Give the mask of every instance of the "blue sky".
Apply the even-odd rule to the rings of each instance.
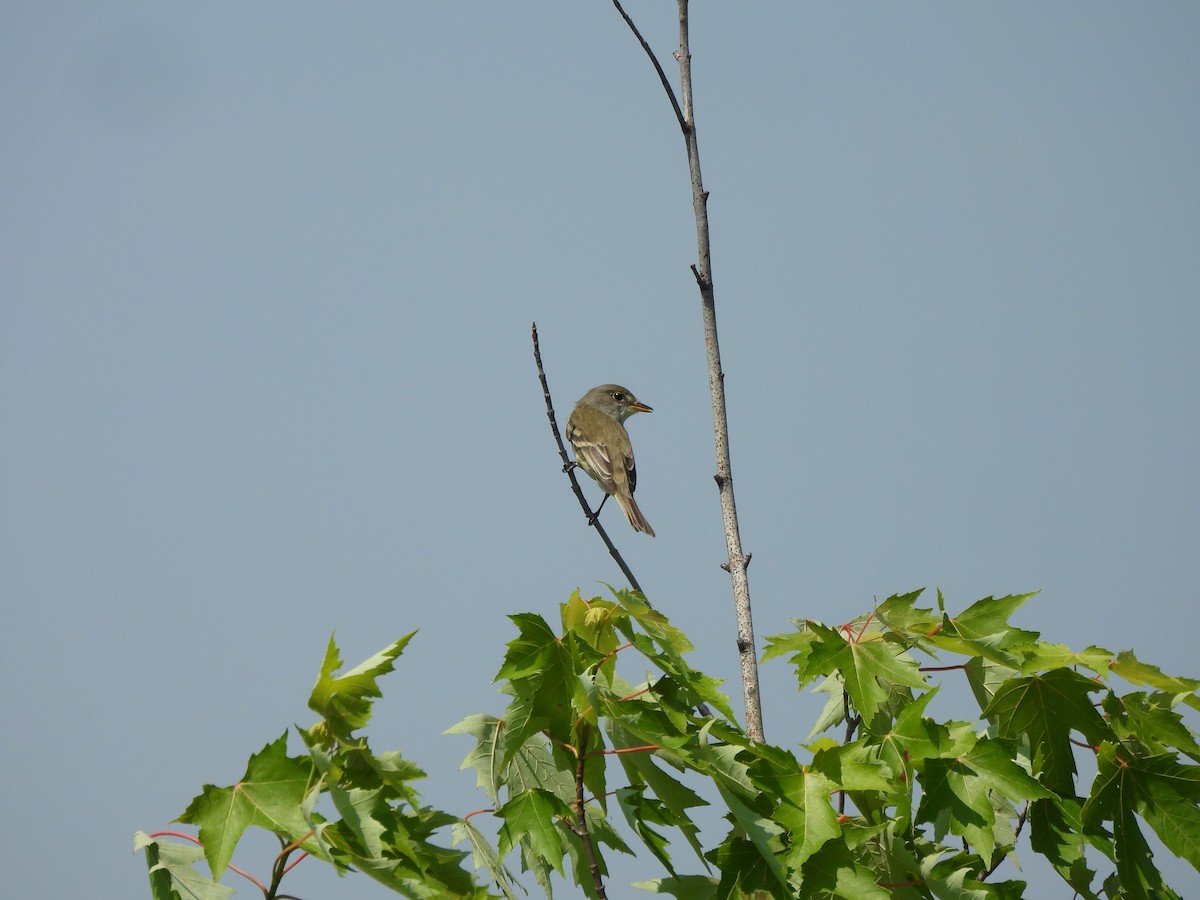
[[[483,805],[470,774],[456,772],[468,742],[439,732],[464,716],[503,708],[490,682],[512,630],[505,615],[531,609],[551,618],[575,586],[594,593],[620,575],[580,518],[548,433],[528,340],[535,319],[560,418],[588,387],[616,380],[656,410],[629,423],[639,460],[639,501],[658,538],[628,532],[612,508],[604,514],[650,598],[698,645],[693,664],[738,685],[696,289],[694,231],[682,141],[653,72],[609,3],[15,3],[0,10],[0,374],[2,546],[5,857],[13,896],[144,896],[146,880],[131,834],[166,827],[205,782],[232,783],[251,752],[312,715],[303,706],[332,630],[352,663],[420,627],[386,688],[371,734],[376,749],[398,748],[428,771],[427,801],[462,814]],[[796,617],[843,623],[891,593],[941,587],[953,609],[987,595],[1041,590],[1018,623],[1076,647],[1130,648],[1174,674],[1197,675],[1194,619],[1200,500],[1198,363],[1200,7],[1073,2],[1056,4],[694,4],[692,43],[737,491],[758,635],[785,632]],[[784,664],[763,668],[767,738],[789,746],[804,738],[820,701],[795,692]],[[312,863],[291,884],[301,897],[391,897],[360,879],[339,882]],[[628,3],[666,63],[675,44],[674,3]],[[1034,865],[1038,897],[1070,896]],[[1179,887],[1196,874],[1168,860]],[[642,860],[628,879],[658,874]]]

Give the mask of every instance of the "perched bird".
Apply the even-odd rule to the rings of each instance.
[[[633,496],[636,485],[636,470],[631,442],[623,423],[636,412],[651,412],[652,408],[642,403],[626,388],[612,383],[592,388],[577,403],[567,421],[566,436],[573,445],[577,464],[600,485],[607,495],[614,496],[634,529],[653,537],[655,533],[641,512]]]

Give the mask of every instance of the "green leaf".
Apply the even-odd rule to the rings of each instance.
[[[902,644],[884,639],[880,632],[867,633],[853,632],[850,640],[843,632],[809,620],[805,625],[807,633],[773,638],[777,655],[786,649],[794,654],[788,660],[795,666],[800,686],[809,683],[814,677],[838,671],[855,708],[868,721],[890,695],[885,683],[920,689],[929,688],[915,660],[909,657]]]
[[[777,863],[773,866],[770,857],[765,857],[753,843],[742,836],[740,829],[736,829],[728,835],[723,843],[707,854],[707,858],[717,866],[722,875],[714,896],[722,898],[752,898],[758,900],[767,897],[789,900],[795,896],[791,886],[780,881]]]
[[[1193,767],[1182,767],[1165,757],[1142,759],[1129,757],[1119,745],[1105,742],[1097,752],[1098,769],[1090,796],[1083,806],[1081,820],[1085,827],[1094,828],[1103,820],[1112,821],[1118,874],[1127,896],[1141,900],[1158,900],[1176,895],[1161,881],[1161,876],[1152,861],[1152,854],[1137,823],[1137,812],[1155,816],[1159,837],[1177,854],[1190,854],[1195,867],[1198,823],[1195,807],[1200,782]],[[1176,824],[1183,834],[1171,833]],[[1154,807],[1162,803],[1167,812]]]
[[[973,604],[957,616],[946,617],[941,631],[930,637],[930,642],[937,647],[970,656],[979,656],[1016,669],[1020,668],[1026,654],[1031,652],[1037,641],[1038,633],[1021,630],[1009,624],[1007,619],[1036,594],[1031,593],[1023,595],[1012,595],[1000,598],[987,597]]]
[[[1082,802],[1077,798],[1069,798],[1038,800],[1031,805],[1029,815],[1031,848],[1049,861],[1068,885],[1085,900],[1099,900],[1091,886],[1096,874],[1088,865],[1084,852],[1087,842],[1082,832],[1080,817]]]
[[[1137,812],[1150,824],[1168,849],[1200,870],[1200,767],[1179,764],[1171,753],[1145,758],[1133,756],[1119,745],[1105,744],[1098,753],[1099,769],[1091,798],[1084,808],[1084,818],[1093,823],[1097,816],[1114,821],[1114,833],[1118,841],[1117,854],[1121,858],[1120,835],[1116,828],[1128,811]],[[1130,857],[1138,854],[1137,849],[1124,855]]]
[[[467,717],[444,731],[443,734],[467,734],[476,738],[476,745],[461,763],[460,769],[472,768],[476,769],[476,786],[484,790],[490,800],[494,803],[499,802],[499,791],[502,779],[499,761],[498,736],[500,732],[501,720],[489,715],[480,714]]]
[[[200,900],[223,900],[233,894],[233,890],[217,883],[211,878],[200,873],[194,866],[203,858],[204,852],[200,846],[172,841],[159,841],[140,831],[135,834],[134,851],[145,851],[153,900],[180,900],[184,897]]]
[[[425,900],[448,900],[455,898],[478,900],[490,896],[485,889],[477,885],[462,865],[466,856],[464,852],[435,845],[429,840],[435,831],[455,823],[454,817],[426,808],[408,813],[378,801],[370,811],[370,817],[385,825],[377,852],[361,847],[345,822],[335,822],[325,830],[325,834],[340,856],[345,857],[355,868],[395,891],[409,897]]]
[[[666,841],[658,833],[649,828],[649,824],[662,824],[679,829],[699,859],[704,860],[703,851],[698,839],[699,829],[691,819],[686,810],[709,805],[690,789],[664,771],[656,764],[655,757],[647,752],[628,752],[619,754],[618,758],[631,784],[630,788],[619,790],[618,797],[629,824],[652,852],[672,872],[665,851]],[[630,742],[622,741],[623,734],[619,726],[613,725],[614,745],[631,746]],[[651,803],[644,795],[643,786],[652,790],[658,803],[652,807],[638,805]]]
[[[666,653],[679,658],[694,650],[694,646],[682,632],[670,624],[666,616],[651,607],[641,593],[625,590],[612,590],[617,600],[630,616]]]
[[[232,856],[238,842],[247,827],[258,826],[294,840],[311,831],[301,808],[314,780],[314,765],[309,757],[287,757],[287,731],[281,737],[250,758],[245,774],[237,784],[221,788],[208,784],[176,821],[200,826],[199,836],[214,879],[219,879]]]
[[[728,696],[720,691],[721,679],[714,678],[690,667],[683,656],[694,648],[684,635],[673,627],[662,614],[649,608],[639,594],[623,591],[615,593],[627,615],[614,617],[615,628],[650,662],[668,676],[667,685],[671,687],[671,708],[690,711],[703,704],[720,712],[730,722],[736,721]],[[644,633],[634,628],[635,624],[643,629]]]
[[[979,869],[979,858],[972,855],[958,854],[947,859],[939,859],[938,853],[928,852],[921,859],[921,874],[933,895],[940,900],[1017,900],[1024,896],[1025,883],[1018,881],[990,884],[975,879]]]
[[[1000,736],[1019,739],[1026,735],[1033,751],[1038,773],[1045,787],[1061,795],[1074,795],[1075,758],[1069,739],[1072,731],[1079,731],[1093,744],[1099,744],[1112,734],[1094,707],[1090,694],[1101,688],[1095,682],[1070,670],[1058,669],[1043,674],[1011,679],[998,691],[982,715],[997,724]]]
[[[1200,710],[1200,698],[1196,693],[1200,686],[1200,680],[1166,675],[1156,666],[1142,662],[1130,651],[1122,651],[1110,665],[1110,669],[1130,683],[1139,686],[1145,685],[1165,693],[1179,695],[1182,700],[1194,709]]]
[[[717,880],[707,876],[691,875],[637,882],[632,886],[651,893],[666,894],[684,900],[710,900],[715,897],[718,884]]]
[[[667,849],[669,842],[663,835],[650,826],[655,825],[676,825],[675,819],[658,798],[647,796],[642,789],[622,788],[617,791],[618,804],[628,824],[642,842],[670,873],[676,874]]]
[[[926,760],[920,771],[920,779],[924,790],[916,821],[934,823],[938,840],[947,832],[963,837],[989,867],[992,863],[997,844],[995,811],[992,800],[992,791],[1014,800],[1049,798],[1055,796],[1044,788],[1012,760],[1013,751],[998,741],[982,737],[970,749],[951,758]]]
[[[1180,715],[1173,710],[1177,694],[1147,693],[1138,692],[1119,697],[1111,693],[1102,701],[1111,726],[1121,741],[1138,743],[1148,756],[1164,753],[1171,748],[1177,749],[1200,763],[1200,748],[1195,735],[1186,725]]]
[[[841,833],[837,814],[831,806],[830,796],[835,787],[834,782],[817,772],[810,771],[805,774],[803,793],[784,798],[775,811],[774,819],[788,829],[791,841],[791,846],[786,858],[789,868],[798,869],[823,846]]]
[[[552,866],[560,875],[564,874],[562,864],[562,841],[555,823],[556,818],[561,817],[570,820],[572,816],[570,808],[550,792],[538,789],[532,789],[516,795],[496,811],[496,815],[505,821],[500,830],[499,856],[504,857],[515,845],[524,844],[534,857]]]
[[[875,609],[875,616],[881,623],[894,632],[903,636],[920,641],[930,636],[942,625],[942,616],[927,608],[918,608],[914,605],[924,591],[921,589],[907,594],[891,596]]]
[[[365,726],[370,718],[373,700],[382,695],[376,681],[379,677],[392,671],[394,662],[414,635],[414,630],[357,666],[340,676],[336,674],[342,663],[334,638],[331,636],[322,666],[308,703],[309,708],[322,717],[330,733],[340,741],[352,742],[352,732]]]
[[[1092,645],[1080,652],[1073,652],[1066,645],[1037,642],[1025,656],[1025,661],[1021,669],[1022,674],[1030,674],[1035,671],[1082,666],[1102,675],[1106,675],[1113,658],[1112,652]]]
[[[839,842],[830,842],[808,860],[803,869],[803,878],[798,896],[802,900],[810,898],[825,900],[891,900],[891,890],[878,884],[874,873],[860,864],[851,854],[847,847]]]
[[[510,870],[504,866],[496,852],[481,833],[467,821],[461,820],[453,825],[452,838],[454,846],[467,839],[471,847],[475,870],[484,869],[492,883],[500,889],[507,900],[517,900],[517,894],[514,888],[516,884],[515,878]]]
[[[1017,670],[985,658],[976,656],[970,659],[964,664],[963,669],[980,710],[986,709],[992,701],[997,690],[1017,674]]]
[[[541,673],[559,649],[560,642],[558,637],[542,617],[532,613],[524,613],[508,616],[518,627],[518,636],[508,643],[508,651],[495,680],[524,678]]]
[[[592,663],[579,658],[580,644],[570,639],[560,640],[539,616],[531,614],[509,616],[519,627],[519,636],[508,643],[509,650],[497,678],[507,678],[514,698],[504,716],[505,727],[501,733],[502,764],[506,765],[525,741],[537,732],[546,731],[552,739],[564,743],[572,743],[572,729],[578,713],[589,704],[576,676]]]

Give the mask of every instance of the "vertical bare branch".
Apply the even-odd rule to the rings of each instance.
[[[737,627],[737,643],[743,683],[747,734],[752,741],[763,742],[764,736],[757,663],[747,573],[749,556],[743,553],[734,497],[725,396],[717,330],[707,211],[708,192],[703,188],[694,115],[688,21],[688,0],[677,0],[679,19],[679,48],[674,55],[680,66],[681,105],[653,52],[618,0],[613,0],[614,5],[651,60],[672,104],[684,136],[687,152],[697,230],[698,260],[692,268],[700,293],[703,327],[708,363],[711,401],[713,409],[717,483],[727,543],[728,563],[724,565],[731,577]]]

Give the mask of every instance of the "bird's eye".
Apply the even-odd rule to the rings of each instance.
[[[620,402],[624,402],[626,399],[626,395],[621,392],[613,392],[612,396],[615,401]]]

